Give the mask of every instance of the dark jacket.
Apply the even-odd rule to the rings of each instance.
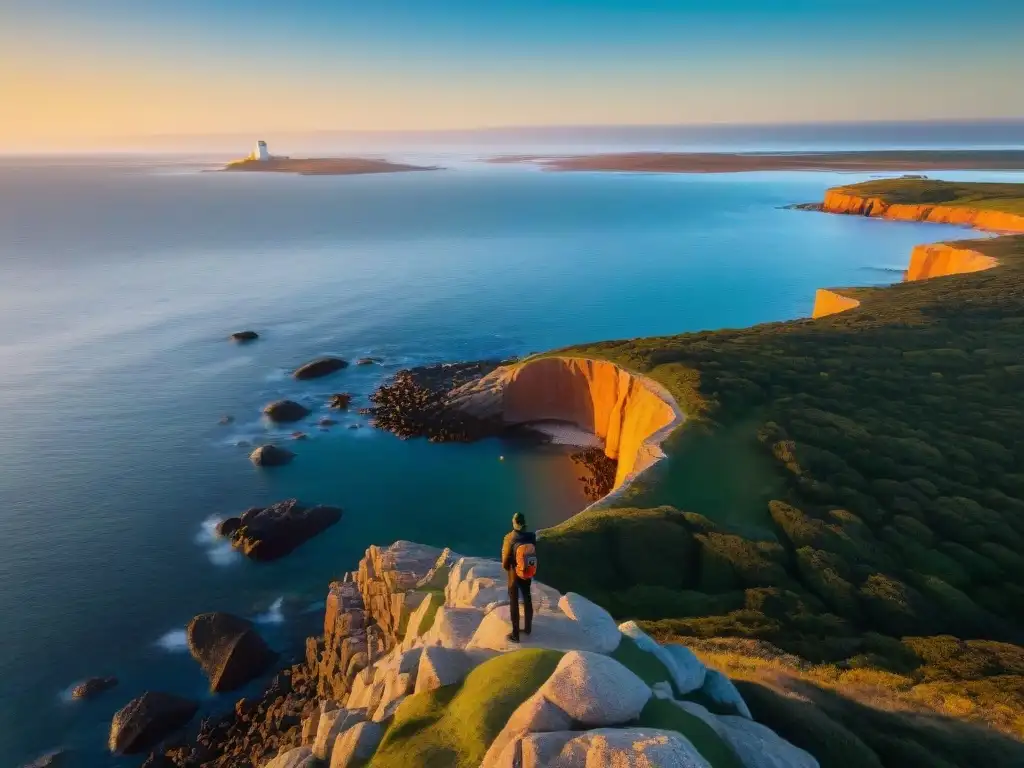
[[[536,535],[532,532],[524,530],[520,531],[513,531],[507,534],[503,541],[501,561],[503,569],[509,572],[510,579],[514,573],[516,563],[515,554],[517,547],[521,544],[536,544]]]

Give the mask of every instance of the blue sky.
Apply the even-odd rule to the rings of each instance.
[[[0,126],[0,145],[63,142],[75,137],[207,132],[347,129],[372,130],[461,128],[508,125],[706,123],[1024,117],[1024,4],[1021,0],[909,0],[885,3],[622,0],[389,0],[296,2],[188,0],[162,3],[119,0],[0,0],[0,102],[8,106]]]

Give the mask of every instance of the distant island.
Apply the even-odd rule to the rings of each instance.
[[[383,159],[363,158],[302,158],[272,157],[264,160],[249,157],[228,164],[221,170],[236,172],[261,172],[292,173],[302,175],[350,175],[439,170],[439,167],[394,163]]]
[[[680,173],[722,173],[760,171],[841,171],[858,172],[881,171],[988,170],[1024,170],[1024,150],[874,150],[860,151],[777,153],[706,153],[638,152],[570,156],[510,155],[491,158],[491,163],[533,163],[553,171],[602,171]]]

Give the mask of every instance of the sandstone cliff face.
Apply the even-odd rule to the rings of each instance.
[[[942,276],[980,271],[995,267],[998,263],[996,259],[976,251],[943,243],[916,246],[912,252],[906,278],[909,281],[922,280]]]
[[[826,289],[818,289],[816,292],[814,305],[812,313],[812,318],[817,318],[842,312],[859,306],[860,302],[857,300]]]
[[[934,222],[970,226],[981,229],[1000,232],[1024,232],[1024,216],[961,206],[890,204],[879,198],[857,196],[838,190],[831,190],[825,193],[823,210],[827,212],[859,215],[896,220]]]
[[[451,404],[479,417],[500,416],[508,425],[550,420],[567,421],[595,434],[604,441],[605,455],[618,461],[614,488],[618,488],[664,456],[660,444],[684,418],[671,396],[653,381],[606,361],[569,357],[554,357],[531,360],[498,369],[484,378],[461,387],[453,393]]]

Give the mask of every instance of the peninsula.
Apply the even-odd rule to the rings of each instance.
[[[419,166],[392,162],[382,159],[352,157],[348,158],[295,158],[274,156],[267,159],[248,158],[230,163],[221,170],[229,172],[252,172],[289,173],[301,175],[358,175],[403,172],[441,170],[437,166]]]
[[[953,170],[1024,170],[1024,150],[874,150],[863,151],[730,153],[710,153],[634,152],[571,156],[513,155],[491,158],[491,163],[533,163],[552,171],[603,171],[669,173],[724,173],[758,171],[846,171],[851,172],[892,171],[911,172]]]

